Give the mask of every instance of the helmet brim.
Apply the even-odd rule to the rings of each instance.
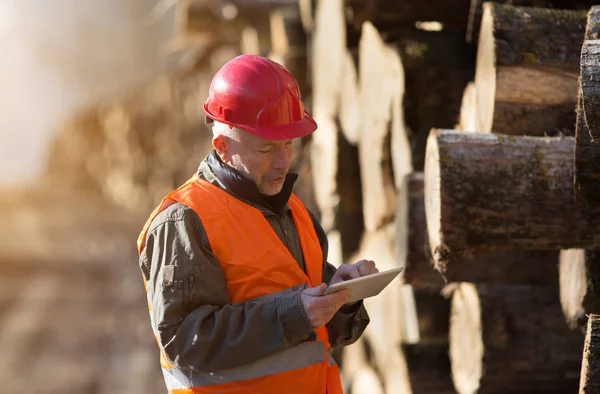
[[[259,127],[251,125],[234,123],[221,120],[209,113],[206,107],[205,111],[208,117],[214,120],[248,132],[261,138],[269,140],[284,140],[298,138],[306,136],[315,132],[317,128],[317,124],[307,111],[305,109],[303,119],[295,122],[280,126],[266,127]]]

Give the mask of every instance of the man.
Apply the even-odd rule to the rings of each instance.
[[[303,107],[297,82],[286,69],[266,58],[244,55],[227,62],[215,75],[204,110],[208,121],[213,123],[213,151],[201,162],[197,174],[182,186],[167,195],[148,220],[138,240],[141,267],[148,296],[152,327],[161,351],[161,365],[169,392],[196,393],[342,393],[339,371],[329,351],[332,347],[351,344],[361,336],[370,320],[361,302],[344,305],[350,295],[347,289],[324,296],[325,285],[378,272],[373,261],[364,260],[336,269],[326,261],[328,247],[326,235],[314,217],[291,191],[297,175],[288,173],[293,152],[292,140],[315,132],[317,125]]]

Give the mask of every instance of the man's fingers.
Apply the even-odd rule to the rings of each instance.
[[[379,272],[375,265],[375,262],[371,260],[362,260],[358,266],[358,270],[361,276],[364,276],[372,274]]]
[[[335,306],[336,304],[341,302],[342,306],[350,296],[350,290],[346,289],[343,289],[330,294],[326,296],[319,297],[317,301],[320,307],[328,307],[332,305]]]
[[[321,296],[324,292],[328,286],[324,283],[322,283],[318,286],[312,287],[313,288],[308,288],[303,291],[306,294],[312,296]]]

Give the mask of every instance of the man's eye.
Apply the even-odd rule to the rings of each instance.
[[[271,152],[271,149],[267,150],[258,150],[258,152],[263,153],[267,153]]]

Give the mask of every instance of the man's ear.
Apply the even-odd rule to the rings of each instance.
[[[216,152],[221,158],[224,162],[228,162],[230,160],[231,156],[230,148],[229,143],[226,136],[220,135],[213,137],[212,142],[214,148]]]

